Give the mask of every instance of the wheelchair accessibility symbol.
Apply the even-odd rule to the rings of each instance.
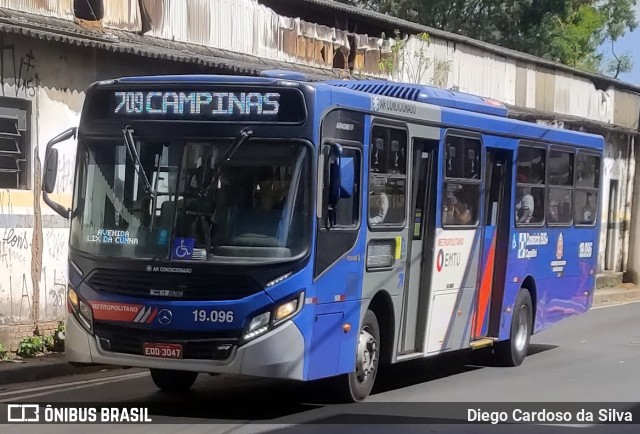
[[[179,260],[188,260],[192,259],[193,252],[195,241],[195,239],[191,238],[177,238],[173,241],[172,250],[172,259]]]

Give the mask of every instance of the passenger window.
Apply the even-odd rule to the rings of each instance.
[[[548,181],[549,185],[569,186],[573,186],[573,177],[574,157],[573,153],[559,151],[551,149],[549,153],[549,160],[548,164],[549,170],[549,179]]]
[[[548,168],[549,174],[548,183],[549,187],[547,199],[547,223],[551,225],[570,225],[573,217],[573,208],[574,160],[574,154],[553,149],[549,150]]]
[[[573,190],[565,188],[565,189],[549,187],[547,220],[548,224],[567,225],[571,224],[572,216]]]
[[[598,193],[600,169],[600,157],[587,154],[579,153],[576,160],[576,189],[574,197],[574,223],[577,225],[594,225],[596,220],[598,200]]]
[[[479,184],[466,184],[447,182],[445,185],[445,195],[443,199],[443,206],[442,221],[443,225],[464,225],[462,226],[476,225],[478,221],[479,201],[480,191]]]
[[[479,139],[454,136],[447,136],[445,144],[445,181],[444,185],[445,191],[442,204],[442,226],[474,226],[478,224],[480,197],[480,184],[481,164],[480,160],[481,144]]]
[[[448,136],[446,143],[446,178],[480,179],[480,155],[481,143],[476,139],[466,138],[454,136]]]
[[[523,146],[518,149],[517,174],[517,182],[525,184],[544,184],[545,174],[545,164],[546,150],[543,148],[535,148]]]
[[[546,151],[544,148],[538,148],[525,146],[521,146],[518,151],[517,164],[517,180],[515,214],[515,220],[517,225],[541,225],[544,221],[545,183],[544,185],[545,175]]]
[[[599,185],[600,158],[596,156],[580,153],[577,158],[576,177],[576,186],[579,188],[593,188],[597,189]]]
[[[405,220],[406,198],[406,172],[407,150],[407,134],[406,130],[396,128],[376,126],[372,129],[371,158],[371,170],[369,180],[369,221],[371,225],[395,225],[402,224]]]
[[[575,225],[593,225],[595,222],[597,212],[596,208],[598,200],[598,191],[576,191],[575,196]]]

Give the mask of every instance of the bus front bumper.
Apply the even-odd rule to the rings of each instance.
[[[73,363],[101,364],[122,366],[190,371],[209,373],[221,373],[238,374],[262,377],[303,380],[304,339],[298,327],[291,321],[236,349],[226,361],[191,359],[165,359],[105,351],[99,345],[96,337],[89,334],[79,323],[73,315],[69,315],[66,324],[65,348],[66,360]]]

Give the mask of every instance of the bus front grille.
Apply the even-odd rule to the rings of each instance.
[[[152,297],[156,300],[167,299],[193,301],[237,300],[254,294],[262,290],[255,281],[245,276],[205,276],[157,274],[133,271],[99,269],[92,273],[88,280],[88,285],[93,289],[99,292],[136,297]]]
[[[143,346],[144,342],[153,343],[162,343],[181,344],[183,349],[183,359],[220,360],[225,360],[229,358],[238,344],[238,339],[232,337],[228,334],[195,332],[169,332],[138,329],[102,323],[94,323],[95,334],[103,351],[136,355],[143,355]]]

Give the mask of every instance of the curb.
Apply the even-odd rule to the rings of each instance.
[[[26,360],[22,363],[8,361],[0,362],[0,386],[11,384],[27,382],[39,381],[51,378],[83,374],[92,373],[108,370],[123,369],[119,366],[93,365],[77,367],[71,365],[65,359],[64,354],[55,354]]]
[[[640,301],[640,287],[637,287],[629,285],[623,285],[618,287],[603,289],[597,289],[594,294],[593,307],[605,305],[625,303],[629,302]]]

